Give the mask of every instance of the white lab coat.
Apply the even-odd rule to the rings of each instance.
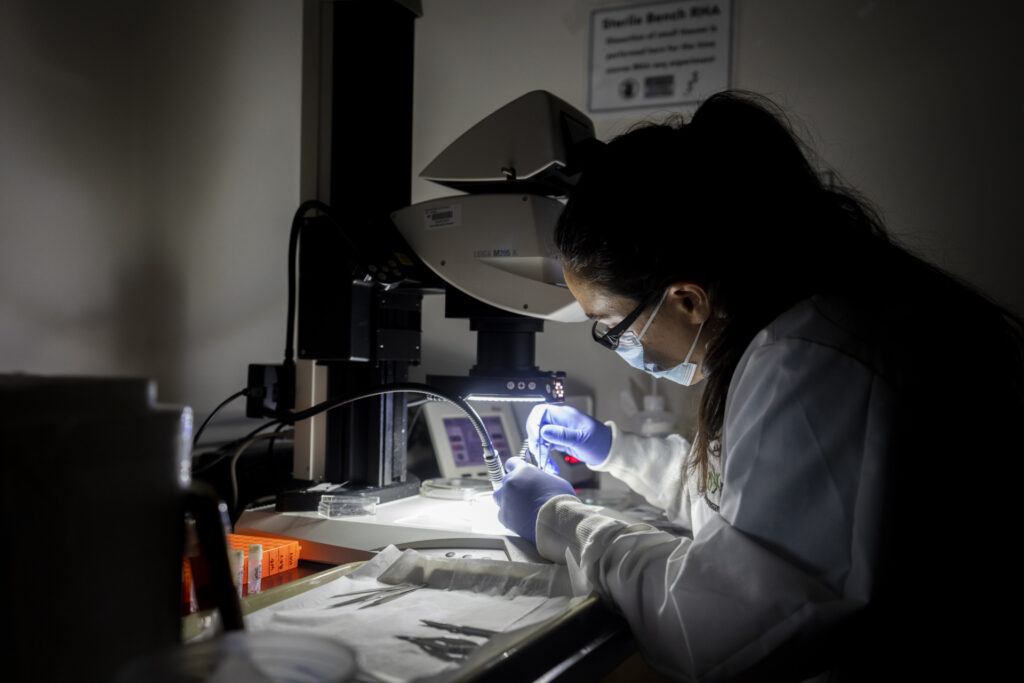
[[[611,473],[692,532],[692,539],[607,517],[571,496],[554,497],[540,509],[536,530],[538,551],[552,561],[564,561],[566,547],[596,590],[622,612],[651,664],[682,680],[728,680],[751,669],[782,645],[800,641],[857,611],[871,598],[879,542],[880,498],[891,416],[892,388],[873,366],[878,355],[870,345],[822,312],[827,306],[816,298],[799,303],[760,332],[745,351],[730,384],[722,443],[723,478],[720,498],[699,496],[694,478],[684,474],[689,445],[683,437],[647,438],[621,432],[612,422],[613,444],[608,459],[598,469]]]

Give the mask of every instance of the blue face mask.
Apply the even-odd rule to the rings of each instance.
[[[690,361],[703,327],[703,321],[699,326],[696,336],[683,362],[669,369],[662,369],[657,364],[646,361],[643,346],[641,341],[660,309],[667,295],[667,289],[638,336],[628,330],[620,337],[616,353],[632,367],[644,371],[657,378],[663,378],[685,386],[691,386],[698,366]]]

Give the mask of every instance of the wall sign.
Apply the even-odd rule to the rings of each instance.
[[[615,8],[594,10],[590,16],[589,111],[596,112],[641,108],[658,108],[675,105],[696,104],[712,94],[729,87],[730,79],[732,39],[732,0],[677,0]]]

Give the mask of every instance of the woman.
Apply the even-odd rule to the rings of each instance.
[[[595,590],[624,615],[652,665],[682,679],[873,679],[894,671],[976,672],[999,658],[999,615],[1006,616],[1014,572],[1012,477],[1022,449],[1015,441],[1024,412],[1024,328],[1020,320],[969,287],[893,243],[872,211],[848,191],[824,185],[782,116],[768,102],[750,95],[724,92],[705,101],[689,122],[642,126],[610,142],[585,170],[561,217],[556,236],[568,287],[593,320],[593,338],[639,368],[685,385],[705,380],[695,439],[637,437],[564,406],[538,406],[528,420],[529,449],[542,458],[554,446],[620,478],[692,532],[692,539],[613,519],[578,501],[565,481],[512,458],[504,487],[496,494],[504,524],[535,543],[549,560],[577,562]]]

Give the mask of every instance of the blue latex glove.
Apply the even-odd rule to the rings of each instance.
[[[598,465],[608,457],[612,442],[612,429],[592,417],[567,405],[547,404],[538,404],[531,412],[526,422],[528,448],[543,466],[548,462],[550,447],[567,453],[590,465]]]
[[[535,533],[536,521],[540,508],[552,497],[565,494],[575,495],[572,487],[565,479],[544,472],[516,456],[505,461],[506,475],[501,488],[494,492],[493,497],[500,508],[498,520],[506,527],[532,542],[536,543]]]

